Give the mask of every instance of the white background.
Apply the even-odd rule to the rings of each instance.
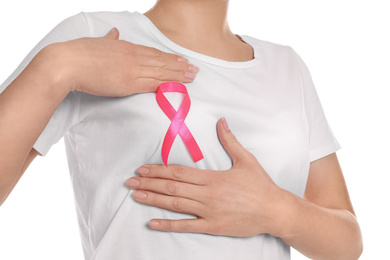
[[[229,14],[230,25],[234,33],[250,35],[264,40],[292,46],[302,57],[310,69],[328,119],[336,136],[343,147],[338,153],[353,204],[363,232],[364,240],[364,252],[361,259],[383,259],[387,257],[390,231],[389,192],[390,129],[389,122],[390,55],[389,46],[390,18],[386,0],[329,0],[325,1],[305,0],[275,0],[271,1],[231,0]],[[0,210],[0,259],[12,260],[17,259],[83,259],[78,227],[64,148],[62,140],[50,150],[46,158],[38,157],[32,164]],[[145,12],[155,1],[115,0],[106,1],[78,0],[57,1],[39,0],[21,0],[5,1],[0,2],[0,81],[3,82],[36,43],[57,24],[64,19],[81,11],[120,11],[124,10]],[[306,259],[298,253],[293,252],[293,259]]]

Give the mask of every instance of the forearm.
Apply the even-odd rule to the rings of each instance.
[[[23,164],[33,145],[46,126],[56,109],[69,92],[63,87],[58,84],[61,73],[49,60],[53,60],[46,49],[36,56],[26,68],[21,73],[0,95],[0,204],[2,204],[11,191],[17,180]]]
[[[333,259],[331,260],[341,259],[345,260],[352,259],[357,259],[360,255],[362,251],[362,239],[359,225],[354,215],[350,212],[344,209],[332,209],[321,207],[317,205],[292,194],[286,191],[282,191],[283,202],[285,206],[285,210],[284,219],[285,227],[280,236],[283,241],[296,249],[311,259]]]

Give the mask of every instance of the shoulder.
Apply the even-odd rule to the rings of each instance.
[[[111,28],[116,27],[120,32],[124,30],[131,29],[131,27],[137,24],[136,21],[139,14],[138,12],[121,11],[117,12],[107,11],[101,11],[99,12],[81,12],[80,14],[84,16],[88,24],[89,28],[91,32],[91,36],[98,37],[106,34]]]
[[[245,40],[249,43],[255,48],[259,48],[260,49],[264,52],[270,54],[289,55],[293,55],[294,51],[295,52],[291,46],[272,42],[270,41],[262,40],[251,36],[245,35],[244,36]]]
[[[127,25],[130,26],[135,23],[135,17],[137,16],[137,12],[119,11],[121,12],[101,11],[99,12],[81,12],[66,18],[57,25],[54,29],[64,35],[71,34],[77,34],[77,36],[85,37],[86,36],[97,37],[105,35],[112,27],[123,28]]]
[[[83,15],[88,21],[105,23],[109,23],[115,21],[122,21],[130,18],[136,14],[136,12],[122,11],[116,11],[118,12],[110,11],[101,11],[97,12],[82,12],[78,15]]]
[[[280,70],[283,68],[289,69],[289,70],[293,69],[295,70],[300,68],[302,61],[300,57],[296,52],[291,46],[272,42],[255,38],[250,36],[244,35],[243,37],[248,43],[252,45],[258,58],[265,64],[268,66],[276,67],[274,68]]]

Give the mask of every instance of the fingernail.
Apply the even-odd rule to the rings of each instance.
[[[135,190],[134,195],[136,198],[145,199],[147,198],[147,194],[144,192],[140,191],[136,191]]]
[[[186,58],[182,57],[178,57],[177,61],[178,60],[180,62],[188,62],[188,60]]]
[[[139,186],[139,182],[140,184],[139,180],[132,178],[130,180],[129,178],[126,182],[127,185],[130,186],[135,187]]]
[[[152,227],[156,227],[160,226],[160,222],[155,220],[151,220],[149,223],[150,226]]]
[[[140,167],[135,171],[140,175],[146,175],[150,172],[148,168],[142,166]]]
[[[115,27],[113,27],[110,31],[109,33],[112,33],[116,31],[118,29]]]
[[[221,120],[223,128],[226,130],[224,131],[229,131],[229,127],[227,122],[225,118],[222,118]]]
[[[185,75],[186,78],[190,79],[194,79],[196,77],[196,73],[188,72],[186,72]]]
[[[195,74],[199,72],[200,69],[197,67],[193,65],[189,65],[189,72],[195,73]]]

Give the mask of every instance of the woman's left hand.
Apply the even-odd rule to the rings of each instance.
[[[165,219],[154,219],[149,222],[150,227],[157,230],[177,232],[187,232],[240,237],[247,237],[265,233],[275,235],[279,233],[278,227],[282,226],[281,219],[283,208],[281,201],[282,191],[272,180],[262,167],[256,158],[239,143],[229,128],[225,119],[220,119],[217,125],[217,130],[220,141],[233,160],[233,167],[225,171],[218,171],[206,170],[174,165],[165,166],[161,165],[146,165],[137,169],[138,177],[132,177],[126,181],[127,186],[136,190],[133,195],[137,202],[173,211],[195,215],[196,219],[169,220]]]

